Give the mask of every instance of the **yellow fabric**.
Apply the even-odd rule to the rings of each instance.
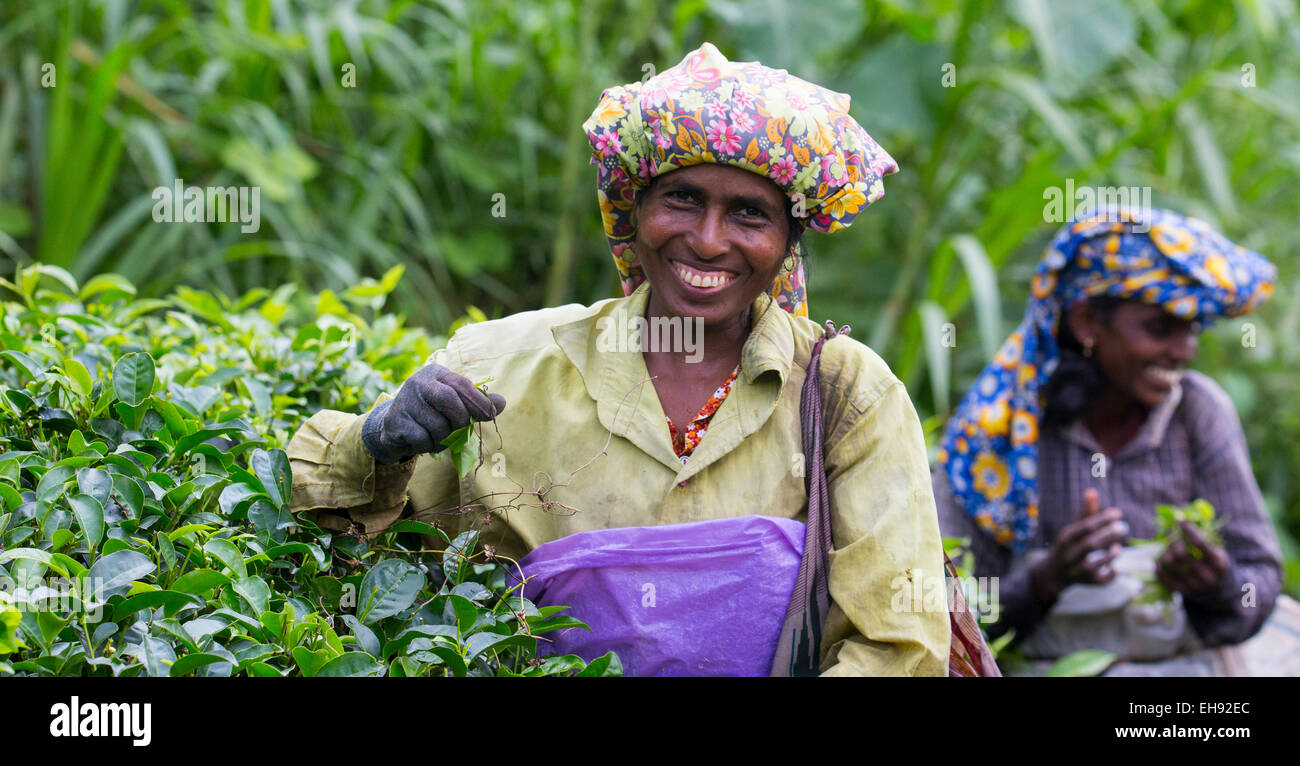
[[[321,524],[340,529],[350,520],[371,534],[406,514],[436,522],[453,534],[471,517],[447,511],[470,502],[512,508],[495,512],[481,539],[514,558],[541,544],[592,529],[669,524],[756,514],[806,520],[806,494],[802,468],[799,399],[812,346],[823,330],[811,321],[781,311],[766,294],[754,303],[755,324],[742,352],[741,373],[696,450],[684,466],[674,455],[662,408],[639,351],[597,351],[601,329],[624,327],[626,318],[644,315],[650,285],[646,282],[629,297],[529,312],[462,328],[432,360],[476,381],[492,377],[491,387],[509,402],[496,424],[482,427],[482,463],[472,479],[458,480],[448,457],[423,455],[405,465],[379,469],[361,443],[362,415],[323,410],[305,422],[288,447],[294,480],[291,510],[315,512]],[[917,575],[926,581],[943,575],[942,547],[920,422],[902,384],[873,351],[846,336],[826,345],[822,357],[824,420],[834,548],[830,555],[829,588],[834,603],[824,632],[822,670],[825,675],[946,675],[950,636],[947,611],[895,610],[900,584]]]

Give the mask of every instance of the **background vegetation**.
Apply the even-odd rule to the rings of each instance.
[[[637,0],[202,0],[49,0],[0,5],[0,258],[62,266],[80,281],[109,270],[125,275],[145,298],[171,294],[180,284],[215,288],[231,295],[287,283],[339,291],[402,263],[407,273],[387,305],[411,324],[442,333],[472,305],[492,316],[569,301],[588,302],[618,294],[594,202],[593,176],[580,126],[601,89],[671,65],[705,39],[735,59],[756,59],[853,95],[853,113],[898,160],[903,171],[886,181],[886,196],[846,234],[809,238],[812,314],[848,323],[904,378],[932,434],[1019,316],[1032,267],[1056,225],[1043,221],[1044,190],[1072,178],[1077,186],[1151,186],[1155,203],[1205,218],[1281,267],[1277,296],[1252,318],[1258,345],[1243,348],[1240,320],[1205,333],[1196,366],[1221,381],[1238,405],[1253,452],[1256,472],[1287,551],[1289,589],[1300,594],[1300,564],[1293,536],[1300,531],[1300,401],[1296,202],[1300,168],[1300,14],[1291,0],[1093,0],[1087,3],[1040,0],[829,0],[807,5],[768,0],[645,2]],[[150,191],[177,178],[196,185],[260,185],[263,228],[244,235],[235,224],[153,224]],[[957,327],[957,348],[943,348],[935,328],[951,320]],[[42,88],[42,66],[53,63],[58,85]],[[494,194],[505,194],[506,216],[493,217]],[[355,66],[357,87],[343,87],[346,64]],[[944,87],[945,64],[956,80]]]
[[[440,341],[380,311],[401,276],[401,266],[340,294],[306,295],[293,284],[252,290],[236,299],[179,286],[166,300],[137,297],[136,287],[118,275],[100,274],[81,285],[57,265],[37,264],[0,283],[17,300],[0,305],[3,366],[0,370],[0,675],[227,676],[620,675],[621,664],[612,652],[589,663],[574,655],[538,657],[547,633],[586,627],[558,606],[538,607],[522,597],[518,564],[479,545],[474,527],[453,538],[427,522],[401,521],[378,536],[333,534],[289,513],[292,479],[285,446],[305,415],[321,408],[354,410],[407,377]],[[476,446],[456,464],[463,475],[480,467]]]

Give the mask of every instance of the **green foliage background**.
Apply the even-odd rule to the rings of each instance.
[[[848,233],[809,237],[812,315],[850,323],[906,382],[933,438],[950,408],[1019,317],[1033,265],[1056,225],[1043,221],[1044,188],[1055,186],[1151,186],[1155,204],[1205,218],[1281,267],[1277,296],[1256,315],[1205,333],[1196,365],[1222,383],[1236,401],[1251,445],[1257,474],[1286,551],[1289,589],[1299,594],[1300,414],[1297,189],[1300,171],[1300,15],[1294,0],[1096,0],[1070,3],[1045,0],[830,0],[809,4],[762,0],[643,2],[636,0],[199,0],[49,0],[0,5],[0,258],[62,266],[80,281],[107,270],[125,275],[146,298],[170,295],[180,285],[212,287],[231,295],[290,282],[337,292],[403,263],[407,273],[387,306],[411,324],[442,333],[472,305],[492,316],[570,301],[589,302],[618,293],[600,227],[581,124],[602,89],[671,65],[705,39],[734,59],[756,59],[853,95],[853,113],[901,164],[881,200]],[[236,225],[153,224],[150,190],[178,178],[192,185],[260,185],[263,228],[243,235]],[[958,328],[956,349],[942,348],[935,328],[950,320]],[[356,88],[342,87],[344,64],[355,65]],[[56,87],[42,87],[42,66],[54,64]],[[505,194],[506,216],[492,216],[495,194]],[[1256,335],[1253,348],[1240,343],[1247,321]]]

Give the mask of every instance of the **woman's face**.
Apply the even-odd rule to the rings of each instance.
[[[741,168],[710,164],[701,164],[673,171],[658,178],[639,200],[635,246],[637,257],[651,285],[651,303],[655,313],[673,316],[701,317],[707,327],[740,318],[758,296],[769,288],[785,261],[788,227],[785,196],[773,182]]]
[[[1116,307],[1108,322],[1086,309],[1086,301],[1071,308],[1072,330],[1080,341],[1086,344],[1086,337],[1094,340],[1093,356],[1102,372],[1112,385],[1149,408],[1154,408],[1169,394],[1181,368],[1192,362],[1197,349],[1199,324],[1191,320],[1177,318],[1157,306],[1135,301],[1127,301]]]

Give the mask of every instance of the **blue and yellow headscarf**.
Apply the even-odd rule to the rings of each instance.
[[[1203,222],[1168,211],[1116,208],[1066,225],[1056,234],[1034,274],[1025,318],[980,375],[947,424],[939,458],[948,474],[954,495],[967,514],[1000,543],[1023,551],[1036,531],[1037,516],[1038,425],[1043,406],[1041,393],[1059,361],[1058,325],[1063,312],[1079,300],[1102,295],[1133,299],[1161,307],[1174,316],[1209,325],[1216,317],[1247,314],[1272,294],[1277,269],[1261,255],[1236,245]]]

